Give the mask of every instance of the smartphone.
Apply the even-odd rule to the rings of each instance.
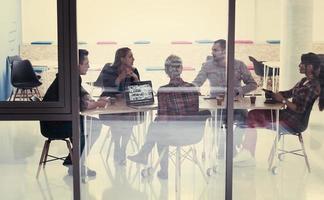
[[[261,89],[266,93],[272,94],[273,92],[273,91],[265,89]]]

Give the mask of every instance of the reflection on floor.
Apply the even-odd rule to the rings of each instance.
[[[324,151],[324,136],[322,132],[324,125],[321,121],[321,113],[314,109],[308,131],[304,138],[310,161],[312,172],[309,174],[302,158],[287,155],[284,160],[279,163],[279,172],[276,176],[267,170],[267,159],[274,136],[270,130],[258,130],[258,137],[255,167],[236,167],[232,170],[234,175],[233,186],[233,198],[239,200],[305,200],[324,199],[324,161],[323,157]],[[72,177],[67,175],[67,169],[58,162],[48,163],[38,179],[35,178],[38,163],[44,139],[39,132],[38,122],[5,122],[0,122],[1,134],[0,147],[1,199],[11,200],[22,199],[72,199]],[[108,142],[106,142],[101,154],[100,151],[108,129],[99,125],[94,125],[94,134],[92,140],[98,137],[91,150],[87,166],[97,171],[97,177],[81,184],[83,199],[164,199],[175,199],[175,181],[174,166],[170,161],[169,172],[169,180],[160,180],[155,174],[151,180],[142,178],[141,173],[143,166],[136,165],[128,160],[125,166],[116,165],[113,161],[112,151],[106,161]],[[217,173],[213,173],[209,180],[209,184],[206,184],[198,168],[191,162],[184,161],[181,167],[181,199],[224,199],[225,178],[224,163],[220,162],[217,169]],[[56,143],[49,149],[56,154],[66,155],[67,151],[64,144]],[[294,137],[287,137],[286,142],[288,147],[298,145],[298,140]],[[210,157],[207,152],[206,160],[202,163],[205,169],[210,166]],[[127,154],[134,154],[137,148],[129,144]],[[198,146],[198,156],[203,150],[203,140]],[[153,158],[158,157],[155,148]]]

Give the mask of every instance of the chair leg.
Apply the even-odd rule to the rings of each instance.
[[[195,147],[193,147],[195,146],[191,147],[192,155],[192,159],[196,165],[197,165],[203,176],[207,184],[208,182],[208,180],[205,174],[202,166],[197,157],[197,151]]]
[[[37,179],[39,176],[40,171],[41,167],[42,163],[43,165],[44,159],[44,158],[47,146],[47,141],[45,141],[43,146],[42,153],[40,159],[38,168],[36,176]]]
[[[271,170],[271,168],[273,164],[274,157],[275,155],[274,156],[275,150],[276,147],[277,149],[277,138],[278,136],[276,135],[274,142],[272,146],[271,151],[268,158],[268,164],[269,162],[268,170]],[[279,135],[278,142],[280,141],[281,135]]]
[[[8,100],[11,101],[13,97],[14,93],[14,89],[12,89],[10,96]]]
[[[47,161],[47,160],[49,149],[51,141],[49,138],[46,142],[47,144],[45,155],[44,158],[43,167],[44,169]]]
[[[71,155],[72,165],[73,163],[72,155],[73,157],[72,151],[72,147],[71,143],[68,139],[64,139],[64,140],[66,143],[67,147],[69,151],[70,157]]]
[[[305,162],[308,169],[308,172],[311,173],[310,165],[309,163],[308,156],[307,156],[303,140],[302,134],[301,133],[298,135],[299,141],[300,142],[304,155]]]
[[[19,87],[18,89],[17,87],[14,95],[12,101],[15,101],[17,95],[19,91]]]
[[[177,146],[176,148],[176,152],[175,171],[176,175],[175,178],[175,187],[176,195],[176,199],[180,199],[181,187],[180,175],[181,171],[180,173],[181,165],[181,147]]]

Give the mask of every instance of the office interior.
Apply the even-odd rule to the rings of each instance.
[[[77,27],[78,49],[88,49],[90,65],[87,75],[82,76],[83,85],[91,95],[98,98],[103,88],[93,86],[104,65],[114,61],[115,51],[122,47],[130,47],[135,58],[134,65],[138,70],[142,80],[151,80],[154,92],[161,86],[167,84],[169,79],[164,70],[164,61],[171,53],[181,57],[184,67],[182,77],[186,82],[192,82],[211,53],[212,42],[218,39],[228,39],[228,0],[203,0],[153,1],[145,0],[135,1],[97,0],[93,1],[77,0]],[[260,99],[265,96],[262,87],[274,91],[290,89],[303,76],[297,72],[301,54],[309,52],[324,54],[324,29],[322,25],[324,2],[320,0],[272,0],[236,0],[235,43],[235,58],[244,62],[258,85],[257,89],[250,93]],[[142,175],[147,166],[139,165],[127,159],[125,164],[119,165],[113,158],[114,148],[111,144],[110,125],[101,119],[91,118],[86,123],[87,133],[92,134],[87,140],[87,155],[82,157],[88,167],[96,171],[96,177],[81,179],[80,199],[225,199],[225,184],[226,170],[225,159],[217,159],[214,147],[226,143],[226,127],[215,127],[213,123],[207,121],[201,133],[202,137],[195,145],[202,170],[189,160],[184,160],[181,164],[181,184],[177,186],[175,165],[170,159],[168,179],[160,179],[156,173],[149,177]],[[276,134],[275,130],[263,129],[256,129],[258,135],[254,163],[240,166],[234,163],[232,183],[233,191],[233,199],[261,199],[296,200],[323,199],[324,142],[322,116],[315,102],[306,131],[303,136],[311,168],[310,173],[302,157],[291,155],[286,155],[276,161],[276,168],[268,169],[268,159]],[[19,56],[30,61],[41,84],[38,88],[42,97],[58,72],[58,65],[57,0],[3,0],[0,39],[0,102],[30,101],[29,95],[25,100],[19,93],[15,100],[11,94],[16,89],[11,82],[10,67],[6,60],[8,56]],[[0,121],[1,132],[0,165],[2,199],[73,199],[73,179],[60,161],[49,162],[36,179],[36,175],[45,139],[40,132],[39,121],[10,121]],[[147,121],[136,124],[133,128],[132,138],[128,143],[126,151],[127,156],[136,154],[144,141],[149,125],[156,115],[156,109],[146,115]],[[276,77],[264,77],[256,74],[249,55],[271,67],[280,69],[280,74]],[[69,152],[63,142],[54,142],[50,148],[50,152],[56,155],[64,156]],[[285,138],[285,148],[299,148],[299,142],[296,136],[288,134]],[[202,96],[208,96],[210,89],[208,81],[200,89]],[[150,158],[153,164],[159,158],[155,147]],[[234,141],[239,138],[234,129]],[[240,145],[233,148],[240,152]]]

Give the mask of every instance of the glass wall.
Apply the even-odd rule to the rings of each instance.
[[[91,140],[86,140],[91,147],[87,153],[86,165],[97,173],[96,177],[90,177],[82,191],[83,199],[126,199],[130,196],[134,199],[225,199],[225,147],[226,131],[225,124],[226,74],[226,43],[222,41],[214,46],[214,40],[227,39],[227,1],[146,1],[99,1],[78,1],[78,32],[79,48],[89,50],[90,67],[86,75],[82,77],[83,83],[93,97],[109,96],[110,100],[106,108],[85,112],[86,118],[93,125],[86,128]],[[127,46],[130,49],[119,49]],[[127,73],[128,68],[133,73]],[[154,97],[154,104],[150,101]]]
[[[36,96],[41,100],[44,95],[51,82],[55,79],[55,75],[58,71],[58,47],[57,43],[58,39],[57,16],[57,1],[42,1],[38,0],[28,1],[6,1],[2,9],[2,13],[5,13],[3,19],[3,24],[1,40],[2,47],[1,54],[1,88],[0,101],[30,101],[30,97]]]
[[[1,160],[0,164],[1,172],[0,191],[1,191],[3,199],[68,199],[72,199],[73,195],[72,185],[73,181],[72,176],[67,175],[67,168],[62,165],[62,161],[55,161],[47,163],[45,168],[41,167],[41,168],[38,178],[36,178],[39,162],[46,138],[41,135],[38,121],[1,121],[0,126],[2,131],[0,135],[1,139],[0,156]],[[65,143],[60,141],[53,141],[50,146],[48,154],[60,157],[66,156],[69,153]],[[48,157],[49,160],[53,158]]]
[[[323,153],[322,142],[319,131],[322,127],[319,121],[321,113],[318,109],[318,99],[313,106],[313,101],[317,96],[311,96],[311,85],[315,84],[303,70],[305,61],[301,61],[301,55],[310,52],[323,54],[323,45],[322,40],[319,36],[323,30],[317,23],[322,16],[323,3],[317,0],[309,1],[258,1],[238,1],[236,15],[236,31],[235,58],[245,63],[249,72],[257,84],[257,88],[248,92],[245,96],[247,97],[245,124],[236,128],[234,134],[238,139],[235,144],[233,176],[233,199],[309,199],[320,198],[324,195],[319,191],[323,184],[320,178],[324,166],[322,160],[319,156]],[[306,87],[309,92],[306,96],[300,92],[286,93],[279,93],[282,95],[271,95],[269,91],[275,92],[288,90],[295,86],[294,92]],[[305,77],[308,77],[309,83],[294,86]],[[302,136],[303,140],[299,140],[297,135],[298,131]],[[300,157],[306,153],[309,164],[304,157]],[[305,152],[302,151],[302,144],[304,144]],[[251,102],[255,97],[256,103]],[[303,110],[301,114],[299,109]]]

